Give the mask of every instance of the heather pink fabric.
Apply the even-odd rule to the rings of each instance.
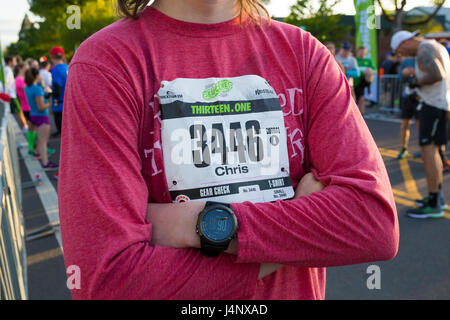
[[[18,97],[21,104],[22,111],[26,111],[24,112],[30,111],[30,108],[28,104],[25,92],[25,88],[26,84],[23,78],[19,76],[15,78],[15,81],[17,96]]]
[[[66,266],[77,265],[81,268],[81,289],[71,290],[74,299],[325,299],[325,267],[352,264],[393,258],[397,251],[399,234],[396,210],[386,169],[372,137],[355,104],[344,76],[327,49],[308,33],[296,27],[273,21],[270,27],[249,26],[240,29],[239,19],[212,25],[195,24],[174,20],[152,8],[147,8],[138,20],[121,20],[95,34],[80,46],[70,66],[64,110],[59,191],[61,229]],[[153,229],[146,218],[147,202],[171,203],[164,174],[160,135],[161,123],[158,101],[155,95],[161,81],[182,78],[232,77],[254,74],[266,78],[279,95],[287,131],[291,178],[295,187],[306,172],[312,170],[327,186],[324,191],[299,199],[257,204],[248,203],[233,204],[240,224],[238,257],[224,254],[217,258],[205,258],[195,249],[176,249],[149,245]],[[259,282],[257,278],[260,262],[277,262],[286,266]]]

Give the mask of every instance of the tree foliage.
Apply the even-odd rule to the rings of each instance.
[[[295,4],[291,6],[290,10],[291,10],[290,14],[285,20],[285,22],[304,28],[321,41],[331,41],[335,42],[344,39],[349,32],[351,27],[340,24],[340,16],[334,14],[334,9],[342,0],[298,0]]]
[[[13,43],[6,49],[9,54],[19,55],[25,58],[30,57],[36,58],[48,55],[50,49],[54,46],[61,46],[65,49],[67,57],[70,59],[76,49],[84,40],[97,31],[113,22],[117,19],[111,0],[69,0],[65,1],[57,0],[28,0],[30,7],[30,11],[35,15],[41,18],[41,21],[33,23],[24,23],[28,16],[25,16],[21,31],[19,33],[19,40],[15,43]],[[66,24],[72,13],[66,9],[73,4],[80,7],[80,29],[70,29]]]
[[[395,32],[401,30],[405,26],[409,27],[428,24],[437,14],[444,4],[445,4],[446,0],[431,0],[430,2],[435,8],[433,12],[429,14],[426,14],[422,17],[418,19],[410,20],[405,19],[405,15],[406,13],[405,8],[408,3],[413,3],[413,0],[376,0],[381,9],[384,17],[393,24],[393,31]],[[389,2],[392,7],[393,4],[394,10],[390,11],[386,7]]]

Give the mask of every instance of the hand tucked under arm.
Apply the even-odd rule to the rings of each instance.
[[[205,202],[185,202],[183,203],[149,203],[147,210],[147,218],[152,224],[152,235],[151,244],[176,248],[200,248],[200,241],[199,237],[195,231],[198,214],[205,206]],[[304,176],[299,183],[296,189],[295,198],[308,195],[314,192],[320,191],[325,187],[322,183],[315,179],[314,174],[310,173]],[[261,267],[259,278],[260,279],[282,267],[280,264],[264,263]],[[238,255],[238,241],[236,238],[230,243],[229,247],[225,252],[229,254]]]
[[[205,207],[205,202],[195,202],[174,203],[149,203],[147,211],[147,218],[152,224],[152,238],[151,243],[175,248],[200,248],[200,241],[199,237],[195,231],[198,215]],[[322,183],[316,179],[312,173],[307,173],[301,180],[296,188],[294,199],[311,194],[311,193],[320,191],[325,187]],[[230,243],[227,253],[237,255],[238,251],[237,239]]]
[[[200,240],[195,231],[198,214],[205,208],[205,202],[184,202],[182,203],[150,203],[147,208],[147,218],[152,224],[152,235],[151,244],[176,248],[200,248]]]

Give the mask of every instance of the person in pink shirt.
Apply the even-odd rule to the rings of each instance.
[[[27,124],[27,129],[25,133],[28,144],[29,154],[35,154],[35,143],[36,137],[35,128],[34,124],[30,122],[30,109],[25,92],[26,83],[25,82],[25,74],[28,68],[28,64],[22,62],[17,64],[15,68],[15,82],[17,95],[19,99],[25,120]]]
[[[257,1],[160,0],[147,7],[148,1],[118,1],[120,10],[128,17],[110,25],[89,38],[77,49],[69,68],[65,99],[60,162],[61,167],[58,190],[62,240],[66,267],[77,266],[81,273],[81,285],[70,292],[75,299],[325,299],[326,267],[339,266],[391,259],[397,254],[399,237],[397,213],[387,172],[376,145],[351,95],[349,85],[330,52],[312,35],[297,27],[265,18],[269,15]]]
[[[25,73],[27,69],[27,65],[24,63],[19,63],[15,68],[16,77],[15,78],[15,82],[17,95],[21,104],[22,110],[27,120],[29,121],[29,116],[30,108],[27,101],[24,89],[26,85],[25,80]]]

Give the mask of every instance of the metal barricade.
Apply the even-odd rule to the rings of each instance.
[[[380,81],[379,90],[379,100],[378,98],[379,111],[386,112],[394,113],[400,111],[400,101],[403,89],[403,84],[401,78],[397,75],[383,75]]]
[[[27,277],[27,271],[24,222],[22,211],[21,183],[19,163],[14,131],[11,124],[16,121],[10,112],[9,104],[0,101],[0,183],[1,201],[0,224],[0,300],[24,300],[28,298]]]

